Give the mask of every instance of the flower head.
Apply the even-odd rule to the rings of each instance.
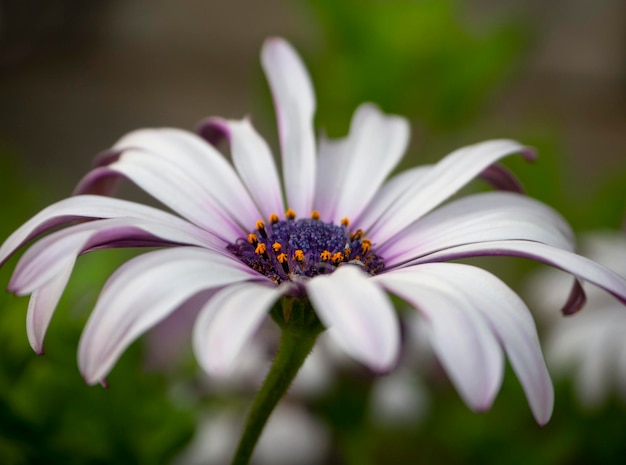
[[[108,279],[82,334],[78,356],[79,368],[88,383],[102,382],[126,347],[190,298],[212,288],[194,326],[195,355],[208,374],[223,374],[277,301],[282,298],[308,299],[330,334],[347,353],[377,372],[392,369],[400,347],[399,323],[388,293],[398,295],[424,316],[434,350],[465,402],[475,410],[488,409],[500,387],[505,352],[521,383],[537,421],[545,424],[553,408],[553,392],[531,316],[523,301],[494,275],[474,266],[447,262],[454,259],[486,255],[515,255],[545,262],[601,287],[626,302],[626,282],[616,274],[572,252],[572,235],[566,222],[549,207],[515,192],[488,192],[443,203],[475,177],[481,174],[498,186],[516,190],[514,177],[494,163],[514,153],[533,159],[533,150],[509,139],[489,141],[457,150],[435,165],[410,169],[387,180],[408,145],[409,125],[405,119],[385,114],[369,103],[356,109],[347,138],[315,141],[313,126],[315,99],[310,79],[298,55],[287,42],[273,37],[264,44],[261,59],[275,102],[281,150],[283,184],[268,146],[247,119],[239,121],[211,118],[200,125],[199,136],[173,128],[131,132],[97,160],[97,166],[77,185],[77,195],[49,206],[18,229],[0,248],[0,262],[32,238],[39,238],[20,258],[8,288],[19,295],[31,294],[27,319],[29,342],[40,353],[46,328],[79,254],[112,247],[162,247],[129,260]],[[108,197],[120,177],[128,178],[175,213]],[[210,144],[224,137],[229,141],[232,165]],[[567,309],[575,309],[581,305],[581,286],[576,282]]]

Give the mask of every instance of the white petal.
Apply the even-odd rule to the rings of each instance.
[[[261,61],[273,95],[282,150],[283,172],[288,206],[301,216],[309,214],[312,208],[315,178],[315,144],[313,128],[313,119],[316,103],[312,84],[305,67],[295,50],[285,40],[278,38],[270,38],[264,44],[261,55]]]
[[[173,162],[139,150],[126,150],[117,161],[105,167],[96,168],[85,177],[79,185],[79,192],[87,189],[89,185],[103,178],[122,175],[129,179],[152,196],[193,223],[211,232],[226,241],[231,241],[235,238],[244,236],[248,229],[243,229],[241,222],[236,223],[228,213],[207,191],[204,185],[184,171],[179,165]],[[258,219],[260,214],[250,215]],[[251,228],[254,224],[255,219],[247,228]]]
[[[385,183],[359,217],[355,218],[352,224],[354,228],[359,228],[366,232],[370,230],[383,214],[386,213],[399,197],[411,187],[419,183],[433,167],[429,165],[424,165],[403,171],[393,177]]]
[[[43,354],[43,345],[45,334],[57,305],[66,286],[73,269],[74,263],[66,264],[66,268],[60,272],[54,279],[32,293],[29,303],[26,320],[27,336],[30,344],[34,351],[39,354]]]
[[[179,244],[205,246],[204,242],[188,232],[161,223],[129,218],[115,218],[88,222],[69,227],[51,234],[40,240],[28,249],[21,258],[16,267],[9,285],[10,290],[21,295],[30,293],[46,284],[49,280],[53,279],[75,261],[76,257],[85,251],[92,248],[105,248],[126,241],[134,245],[141,245],[140,241],[145,241],[145,245],[150,246]]]
[[[341,181],[344,177],[347,169],[350,154],[347,150],[349,143],[348,138],[336,139],[330,139],[321,135],[318,146],[318,154],[316,172],[316,180],[314,200],[314,209],[320,213],[320,220],[327,222],[332,222],[335,215],[336,197],[341,188]]]
[[[229,374],[234,361],[244,345],[248,342],[272,306],[282,293],[282,289],[272,286],[247,282],[226,287],[213,296],[200,312],[194,326],[193,339],[193,345],[196,356],[201,366],[209,375],[221,377]]]
[[[426,273],[449,284],[462,295],[471,300],[502,345],[525,392],[532,411],[538,423],[542,425],[548,421],[552,412],[554,397],[552,385],[542,354],[534,322],[528,309],[519,296],[493,275],[479,268],[467,265],[444,263],[433,263],[413,267],[416,272]],[[400,273],[412,273],[415,271],[404,270]]]
[[[276,166],[269,147],[266,142],[255,130],[247,118],[240,121],[218,119],[214,118],[213,123],[224,125],[231,144],[232,159],[236,168],[262,215],[266,220],[273,213],[280,215],[285,210],[283,205],[281,187]]]
[[[359,267],[345,264],[329,276],[320,276],[307,281],[307,292],[315,310],[321,320],[329,329],[329,333],[348,354],[377,371],[388,371],[395,363],[398,356],[400,340],[398,319],[392,304],[386,295]]]
[[[506,192],[488,192],[462,198],[441,207],[408,227],[388,242],[378,246],[377,252],[384,257],[386,266],[391,267],[418,257],[462,244],[499,240],[531,240],[572,251],[574,247],[573,234],[569,226],[559,214],[544,204],[523,195]]]
[[[331,212],[331,220],[337,223],[344,217],[355,218],[359,216],[363,209],[375,195],[385,179],[398,163],[405,151],[408,144],[410,131],[408,123],[404,118],[384,114],[373,104],[364,104],[357,109],[353,117],[349,134],[342,144],[339,153],[332,153],[323,160],[320,154],[320,163],[317,175],[319,179],[327,176],[332,179],[332,185],[318,184],[318,190],[331,190],[333,203],[319,208]],[[338,162],[340,166],[338,170],[333,164]],[[327,159],[332,157],[340,160]]]
[[[384,215],[379,220],[370,233],[371,237],[382,243],[389,239],[451,196],[490,165],[502,158],[515,153],[522,153],[531,158],[532,153],[530,149],[514,141],[504,140],[493,140],[465,147],[454,152],[447,156],[434,166],[427,176],[404,192]]]
[[[481,256],[517,256],[534,260],[554,266],[595,285],[605,290],[626,304],[626,280],[615,272],[591,260],[568,251],[535,242],[510,240],[512,241],[492,241],[462,245],[439,251],[412,261],[410,264],[444,261]]]
[[[132,202],[107,197],[90,195],[79,195],[62,200],[45,208],[15,231],[0,247],[0,264],[4,262],[13,252],[29,240],[54,228],[77,219],[117,218],[124,217],[142,219],[158,222],[182,229],[186,229],[190,231],[197,231],[201,234],[198,229],[186,221],[162,210]],[[208,243],[212,241],[217,245],[225,245],[207,232],[205,236]]]
[[[192,247],[180,247],[148,253],[132,259],[117,270],[107,281],[81,336],[78,355],[78,363],[86,382],[93,384],[102,381],[122,353],[137,337],[163,319],[189,298],[200,291],[248,280],[261,279],[261,275],[253,276],[250,269],[214,252]]]
[[[114,150],[138,149],[158,158],[171,162],[203,188],[231,218],[243,226],[250,228],[259,218],[258,211],[236,172],[227,160],[212,146],[196,135],[190,132],[172,128],[146,129],[133,132],[125,136],[114,146]]]
[[[58,234],[53,239],[53,246],[45,248],[47,241],[41,241],[30,248],[21,258],[16,267],[8,286],[8,290],[18,295],[27,295],[42,287],[62,273],[75,262],[76,257],[92,235],[92,231],[83,230],[75,234]]]
[[[373,278],[391,292],[405,300],[424,315],[426,324],[430,327],[431,343],[434,351],[466,404],[474,410],[483,411],[490,407],[500,387],[503,374],[503,356],[498,341],[477,307],[471,294],[467,295],[454,285],[429,272],[429,267],[420,266],[407,271],[385,273]]]

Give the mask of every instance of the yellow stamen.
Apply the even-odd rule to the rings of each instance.
[[[346,217],[344,217],[340,222],[342,226],[347,227],[349,226],[350,222],[350,220]]]
[[[276,224],[279,220],[278,214],[272,213],[269,218],[271,224]]]
[[[361,249],[362,249],[362,253],[365,254],[371,249],[371,242],[368,238],[362,240],[362,244]]]
[[[266,253],[266,245],[263,243],[258,243],[255,250],[255,253],[261,255]]]
[[[320,218],[320,213],[318,211],[314,210],[311,214],[311,218],[314,220],[319,220]]]
[[[294,252],[294,259],[300,262],[304,260],[304,253],[302,250],[298,249]]]
[[[337,252],[332,255],[332,260],[334,263],[338,263],[344,260],[344,256],[341,252]]]
[[[282,246],[280,243],[276,242],[274,242],[272,246],[272,250],[273,249],[275,253],[277,253],[281,250]]]
[[[249,234],[248,235],[248,241],[249,243],[254,245],[255,244],[258,242],[258,238],[257,238],[256,234],[251,233]]]
[[[320,255],[320,259],[323,261],[327,261],[331,259],[331,252],[327,250],[324,250]]]
[[[362,238],[364,234],[363,230],[362,229],[358,229],[358,230],[351,234],[350,236],[352,240],[358,240]]]
[[[344,253],[346,257],[349,257],[352,251],[351,250],[349,247],[345,247],[344,249]]]
[[[286,253],[281,253],[276,257],[278,261],[278,262],[282,264],[288,260],[288,257]]]
[[[296,214],[294,210],[290,209],[287,209],[285,213],[285,217],[289,220],[293,220],[296,218]]]
[[[256,223],[256,228],[257,230],[261,230],[265,228],[265,224],[262,220],[258,220]]]

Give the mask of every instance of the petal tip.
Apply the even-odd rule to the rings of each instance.
[[[195,132],[201,137],[213,146],[218,146],[223,140],[230,140],[231,134],[227,124],[224,119],[217,117],[210,117],[201,121],[196,127]]]

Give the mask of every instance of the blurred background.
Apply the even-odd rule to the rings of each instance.
[[[197,0],[0,0],[0,231],[2,239],[44,206],[69,195],[96,155],[133,128],[167,126],[193,129],[199,120],[212,114],[237,119],[250,114],[258,130],[276,147],[274,115],[258,56],[265,37],[283,35],[298,49],[311,72],[318,97],[317,127],[336,137],[346,133],[352,111],[363,101],[374,101],[386,111],[409,117],[414,137],[402,167],[438,160],[454,148],[487,139],[509,137],[537,147],[540,156],[536,164],[507,160],[530,194],[558,209],[577,231],[623,230],[626,213],[626,3],[620,0],[509,0],[283,0],[214,2]],[[184,341],[173,357],[154,363],[155,353],[171,351],[168,327],[133,345],[113,371],[109,389],[85,386],[75,365],[75,351],[82,326],[106,277],[130,253],[112,251],[83,257],[50,328],[44,357],[37,357],[29,348],[23,323],[28,299],[0,295],[0,464],[223,463],[255,389],[256,378],[218,390],[199,373]],[[313,379],[324,376],[326,386],[313,394],[293,392],[268,444],[256,463],[292,463],[299,443],[304,457],[295,463],[355,464],[486,463],[533,463],[542,464],[625,463],[626,404],[615,390],[591,409],[580,403],[570,377],[555,378],[557,394],[553,419],[544,429],[536,426],[517,380],[509,371],[492,411],[478,415],[469,411],[424,348],[417,342],[412,349],[425,351],[424,359],[406,355],[399,384],[387,383],[329,354],[330,371],[314,372]],[[524,289],[535,268],[519,259],[488,262],[517,291]],[[14,259],[0,271],[0,284],[6,287]],[[546,338],[551,329],[539,327]]]

